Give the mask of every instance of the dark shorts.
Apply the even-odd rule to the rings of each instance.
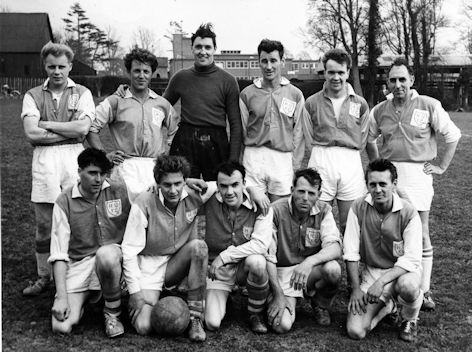
[[[186,124],[181,124],[173,140],[170,150],[170,155],[178,155],[183,156],[191,163],[191,173],[190,177],[195,178],[202,176],[205,181],[216,181],[216,167],[221,163],[228,160],[229,156],[229,145],[227,133],[225,128],[199,127]]]

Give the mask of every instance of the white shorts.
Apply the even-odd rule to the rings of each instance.
[[[290,195],[293,178],[292,153],[279,151],[265,147],[245,147],[243,158],[243,165],[246,171],[246,185],[256,187],[262,192],[280,196]]]
[[[165,280],[165,276],[167,265],[171,257],[170,255],[158,256],[152,256],[138,255],[138,262],[141,274],[139,281],[141,289],[162,291],[164,284]]]
[[[70,261],[68,265],[66,277],[66,283],[67,293],[75,293],[82,292],[90,290],[101,290],[101,286],[95,269],[95,255],[91,256],[88,256],[79,261]]]
[[[307,166],[316,169],[320,174],[322,181],[320,201],[332,201],[334,198],[342,201],[352,201],[366,194],[367,191],[365,183],[360,153],[358,150],[336,146],[332,147],[314,146]]]
[[[206,282],[207,286],[206,287],[207,290],[211,289],[232,292],[233,289],[236,283],[237,277],[237,273],[242,264],[244,266],[244,259],[238,263],[233,263],[227,264],[219,268],[216,273],[216,279],[212,280],[207,277]]]
[[[305,296],[314,296],[315,292],[307,292],[303,290],[295,290],[290,284],[290,280],[293,272],[297,265],[287,267],[277,267],[277,274],[280,286],[283,291],[284,295],[288,297],[301,298]]]
[[[126,184],[130,201],[133,202],[140,193],[145,191],[155,184],[155,181],[153,173],[155,162],[153,158],[133,157],[124,160],[124,162],[114,167],[111,178],[121,177]]]
[[[78,143],[74,144],[68,144],[53,146],[36,146],[33,151],[32,166],[32,184],[31,201],[35,203],[54,203],[57,198],[63,189],[76,183],[78,179],[78,168],[77,157],[84,149],[83,144]]]
[[[403,162],[393,162],[397,169],[398,179],[397,187],[408,196],[410,203],[419,211],[429,211],[430,209],[434,193],[433,184],[433,176],[423,172],[424,163]]]

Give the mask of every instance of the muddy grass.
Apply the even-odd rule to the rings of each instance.
[[[31,187],[31,159],[32,149],[25,141],[20,120],[21,100],[0,100],[1,157],[2,257],[2,346],[4,351],[141,351],[149,350],[170,351],[399,351],[472,351],[472,242],[470,238],[472,231],[471,219],[472,211],[472,114],[452,113],[453,119],[464,133],[454,160],[446,174],[435,178],[435,195],[431,217],[431,230],[435,256],[432,285],[438,307],[434,313],[420,313],[419,336],[417,344],[409,344],[398,340],[395,329],[382,323],[362,342],[352,341],[347,336],[345,330],[347,295],[344,283],[335,302],[332,327],[326,328],[317,327],[311,317],[311,308],[304,302],[297,307],[297,320],[290,334],[282,336],[271,333],[264,336],[256,336],[248,330],[245,319],[245,297],[234,295],[220,331],[216,333],[209,333],[207,341],[201,344],[192,344],[185,338],[140,337],[132,329],[128,320],[124,320],[126,332],[123,337],[112,340],[105,338],[100,307],[88,306],[81,322],[70,336],[52,335],[50,327],[50,310],[54,295],[53,289],[36,299],[22,298],[21,291],[35,272],[34,249],[34,220],[29,198]]]

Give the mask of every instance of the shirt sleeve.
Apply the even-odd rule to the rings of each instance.
[[[251,239],[247,242],[238,246],[231,245],[227,249],[220,253],[220,256],[224,264],[233,263],[237,262],[253,254],[260,254],[266,256],[269,247],[272,240],[272,233],[273,211],[270,207],[266,216],[261,214],[256,219]]]
[[[366,109],[364,113],[361,117],[361,149],[362,151],[365,147],[368,139],[369,132],[370,116],[369,111],[369,107],[367,103],[363,101],[363,105],[365,106],[365,110]]]
[[[179,117],[177,113],[174,108],[170,105],[169,111],[166,117],[165,121],[165,125],[167,129],[167,145],[170,145],[172,141],[174,136],[176,133],[178,129]]]
[[[236,80],[233,76],[228,79],[228,84],[229,86],[226,93],[225,104],[225,108],[230,130],[230,146],[229,159],[232,160],[238,161],[240,156],[242,141],[242,131],[240,111],[239,102],[239,88]]]
[[[360,261],[360,228],[357,215],[352,208],[349,211],[347,219],[343,242],[343,250],[344,254],[343,257],[344,261],[350,261],[355,262]]]
[[[33,98],[30,94],[25,94],[23,101],[21,116],[22,119],[28,116],[40,118],[40,112],[36,105],[36,104]]]
[[[137,204],[133,204],[131,208],[123,239],[122,243],[123,263],[123,273],[129,293],[132,294],[140,291],[141,289],[139,281],[141,276],[141,272],[138,261],[138,254],[145,248],[146,240],[146,231],[148,224],[147,218],[140,208]]]
[[[330,209],[326,214],[322,220],[320,226],[321,239],[321,243],[322,249],[334,243],[338,243],[341,248],[342,244],[340,233],[337,227],[332,211]]]
[[[180,97],[177,91],[177,84],[179,75],[178,71],[170,80],[166,89],[163,94],[163,96],[171,105],[175,105],[177,101],[178,101]]]
[[[242,136],[243,144],[247,135],[247,126],[249,115],[249,111],[244,100],[243,101],[242,94],[244,93],[241,93],[239,100],[240,111],[241,117],[242,131],[243,137]]]
[[[440,102],[438,101],[435,107],[432,118],[432,126],[435,131],[443,135],[446,143],[452,143],[458,141],[461,137],[461,133],[459,129],[453,122],[450,118],[449,114],[445,111]]]
[[[70,229],[70,225],[66,214],[59,205],[55,204],[53,208],[52,221],[51,233],[50,256],[48,259],[48,263],[52,264],[56,261],[64,261],[68,262],[70,260],[68,255],[70,236],[71,232]]]
[[[380,131],[377,123],[374,117],[375,106],[370,112],[368,121],[369,119],[368,129],[369,127],[368,133],[368,137],[367,141],[370,143],[375,143],[380,134]]]
[[[272,224],[273,228],[272,229],[272,239],[269,245],[269,247],[266,256],[265,255],[266,260],[274,264],[278,263],[277,262],[277,247],[278,243],[277,236],[277,229],[274,224]]]
[[[90,118],[91,123],[95,120],[96,113],[95,108],[95,106],[91,92],[87,89],[80,97],[79,101],[78,102],[77,109],[79,113],[78,120],[82,120],[86,118],[86,117]]]
[[[403,233],[404,249],[404,254],[398,258],[394,265],[402,268],[410,272],[418,270],[421,264],[422,256],[422,227],[421,220],[418,214],[415,214],[413,218],[410,220]]]
[[[98,105],[96,109],[96,116],[94,120],[91,125],[90,132],[97,133],[99,133],[102,128],[109,123],[113,116],[112,108],[109,99],[107,98]]]
[[[308,124],[309,117],[308,113],[305,108],[305,100],[302,95],[296,107],[294,116],[295,118],[295,123],[293,135],[293,169],[296,170],[300,168],[305,152],[305,140],[304,125]]]

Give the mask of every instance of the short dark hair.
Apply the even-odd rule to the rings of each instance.
[[[211,38],[214,46],[216,49],[216,35],[213,30],[213,26],[212,23],[202,23],[198,28],[195,33],[192,34],[191,39],[191,45],[193,46],[194,42],[197,37],[204,38]]]
[[[378,172],[389,171],[391,175],[391,181],[393,182],[397,179],[398,175],[397,174],[397,170],[394,164],[390,161],[386,159],[378,158],[380,159],[376,159],[369,163],[366,169],[365,173],[365,177],[366,185],[368,182],[368,177],[369,173],[376,171]]]
[[[332,60],[340,64],[341,64],[345,63],[348,69],[350,69],[352,63],[351,58],[347,52],[343,49],[338,48],[334,48],[325,53],[322,59],[322,62],[325,69],[326,69],[326,64],[328,60]]]
[[[78,161],[78,165],[80,169],[84,169],[89,166],[92,165],[99,167],[103,173],[109,173],[113,166],[113,165],[109,160],[106,155],[106,153],[102,150],[97,149],[93,148],[87,148],[80,153],[77,160]]]
[[[129,53],[125,55],[123,59],[126,70],[130,72],[133,60],[149,65],[151,68],[153,73],[157,70],[158,64],[157,58],[154,54],[147,50],[142,48],[134,47]]]
[[[161,155],[155,159],[155,165],[153,170],[154,176],[156,183],[160,183],[161,179],[167,174],[172,173],[182,173],[184,179],[188,178],[191,171],[191,167],[188,161],[184,157],[180,156]]]
[[[308,168],[304,169],[300,169],[295,172],[293,180],[293,186],[295,189],[298,179],[302,177],[306,179],[310,184],[311,185],[317,187],[319,191],[321,188],[322,180],[320,175],[315,169],[311,168]]]
[[[74,54],[71,48],[67,45],[66,44],[54,43],[50,41],[43,46],[41,50],[41,58],[43,63],[44,63],[46,58],[50,55],[52,55],[57,58],[63,55],[65,55],[69,62],[70,63],[72,63],[74,56]]]
[[[244,181],[245,177],[245,173],[246,174],[244,166],[239,163],[240,162],[232,161],[231,160],[222,163],[217,166],[216,171],[217,176],[219,174],[217,173],[222,173],[228,176],[231,176],[234,171],[239,171],[241,174]]]
[[[412,69],[408,63],[408,61],[403,57],[397,57],[393,62],[389,69],[389,73],[393,67],[396,66],[404,66],[407,68],[408,72],[411,76],[414,76],[413,70]]]
[[[279,41],[271,40],[267,39],[263,39],[258,46],[257,50],[258,52],[259,58],[262,51],[269,53],[275,50],[279,52],[280,59],[282,59],[284,55],[284,48],[281,42]]]

